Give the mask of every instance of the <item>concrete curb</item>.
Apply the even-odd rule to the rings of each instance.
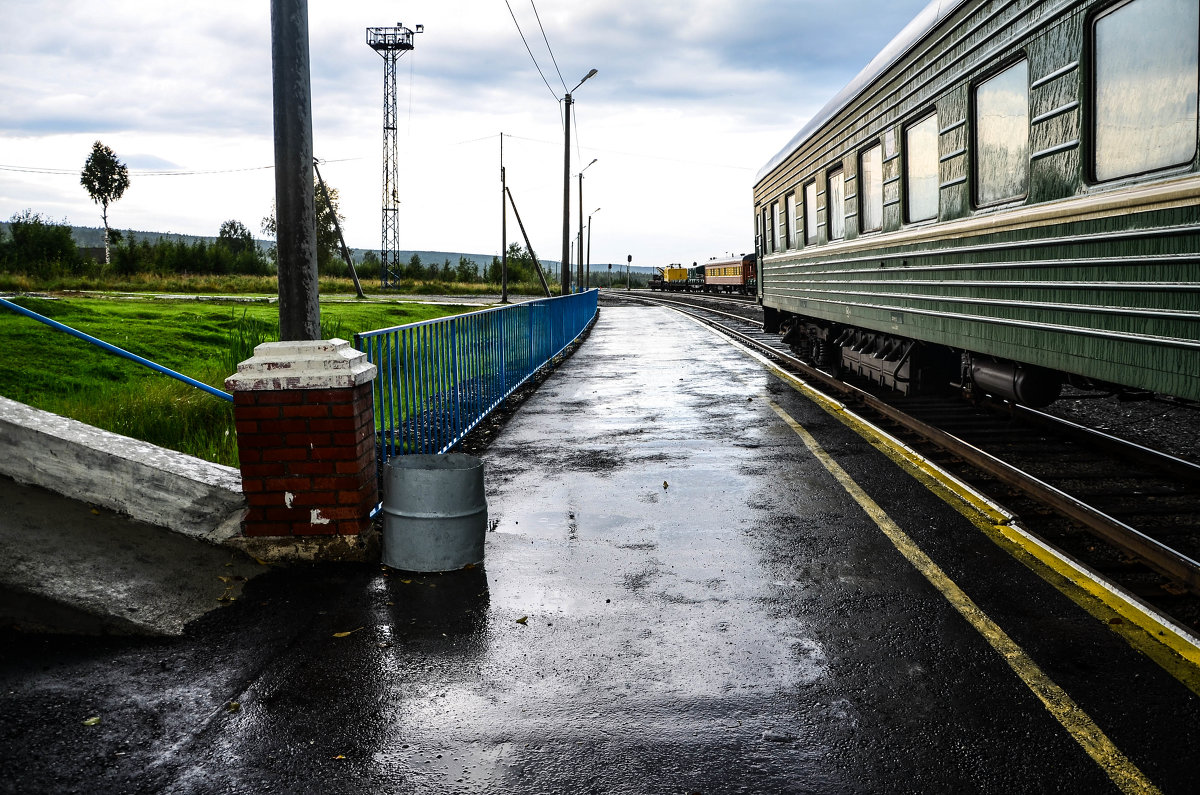
[[[18,482],[31,485],[130,516],[135,519],[213,544],[224,544],[240,533],[240,523],[246,508],[238,470],[119,435],[0,397],[0,473]]]

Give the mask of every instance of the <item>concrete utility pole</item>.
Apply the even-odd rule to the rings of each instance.
[[[565,131],[564,160],[564,174],[562,236],[561,287],[563,296],[570,293],[570,235],[569,231],[570,219],[570,131],[572,99],[572,93],[576,90],[585,82],[596,74],[597,70],[592,68],[571,91],[566,93],[564,99],[564,127]]]
[[[562,252],[560,266],[561,288],[561,295],[569,295],[570,287],[570,273],[569,264],[570,260],[569,241],[570,191],[570,123],[572,99],[571,93],[567,92],[564,98],[565,145],[564,150],[564,187],[562,237]]]
[[[507,217],[506,192],[506,178],[503,157],[503,133],[500,133],[500,165],[502,218],[501,216],[502,247],[501,262],[502,266],[501,275],[501,283],[502,289],[501,304],[509,303],[508,297],[507,238],[507,230],[506,221]]]
[[[597,208],[593,213],[588,215],[587,234],[586,259],[586,266],[585,289],[590,289],[590,244],[592,237],[591,225],[593,216],[599,212],[601,208]]]
[[[272,58],[279,308],[281,341],[317,340],[321,337],[318,291],[316,228],[314,197],[307,0],[271,0]]]
[[[583,243],[583,213],[582,209],[583,203],[582,195],[583,185],[583,176],[584,172],[599,160],[595,158],[578,173],[579,186],[579,201],[578,205],[579,221],[579,230],[578,241],[576,245],[577,269],[576,285],[581,288],[584,284],[584,266]]]

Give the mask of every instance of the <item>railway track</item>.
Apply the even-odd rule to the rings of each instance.
[[[620,298],[669,306],[714,327],[768,357],[872,421],[1019,516],[1023,527],[1194,633],[1200,629],[1200,465],[1043,412],[1001,402],[970,403],[957,395],[905,397],[879,393],[866,384],[845,382],[796,358],[776,335],[763,333],[759,306],[700,296],[636,296]]]

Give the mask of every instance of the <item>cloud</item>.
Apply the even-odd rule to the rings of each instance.
[[[177,163],[151,154],[141,153],[133,153],[119,158],[130,170],[181,170],[181,166]]]
[[[505,147],[509,178],[539,253],[558,259],[562,193],[561,96],[592,67],[600,72],[577,92],[574,165],[600,157],[585,181],[585,204],[604,207],[593,259],[699,260],[716,251],[744,250],[752,241],[749,185],[755,172],[919,10],[925,0],[692,0],[648,4],[631,0],[540,0],[537,8],[563,78],[557,74],[529,2],[512,0],[512,8],[551,88],[539,77],[505,4],[496,0],[410,3],[399,19],[426,26],[398,67],[402,176],[401,228],[408,248],[490,252],[499,248],[498,133],[515,135]],[[200,4],[67,0],[8,0],[0,33],[0,159],[9,164],[77,169],[96,138],[102,138],[134,169],[211,171],[269,166],[273,161],[269,4],[221,0]],[[394,25],[397,6],[377,0],[346,2],[309,1],[314,144],[326,177],[342,193],[348,243],[369,247],[378,241],[383,60],[365,44],[365,27]],[[254,228],[274,197],[271,171],[138,179],[116,209],[119,225],[209,234],[231,216]],[[91,224],[94,211],[74,179],[0,172],[0,217],[29,206]]]

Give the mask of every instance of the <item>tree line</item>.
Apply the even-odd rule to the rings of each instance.
[[[228,221],[221,225],[216,241],[155,240],[137,240],[134,234],[111,229],[106,232],[108,266],[79,248],[73,238],[71,226],[64,221],[58,222],[28,209],[10,217],[8,235],[0,234],[0,272],[25,275],[37,279],[51,279],[69,276],[100,277],[106,274],[126,276],[142,273],[168,274],[269,275],[276,270],[267,252],[261,250],[245,226],[237,221]]]
[[[102,211],[105,247],[103,263],[78,247],[65,220],[57,222],[29,209],[12,215],[7,236],[0,229],[0,272],[25,275],[39,280],[73,276],[101,278],[106,274],[126,276],[141,274],[174,275],[274,275],[277,271],[277,252],[275,246],[261,247],[245,224],[233,218],[221,224],[216,240],[137,239],[131,231],[124,234],[109,225],[109,206],[121,198],[130,185],[128,170],[109,147],[96,140],[81,173],[81,184]],[[314,179],[318,274],[322,276],[350,277],[349,265],[342,259],[337,225],[345,220],[339,210],[339,190]],[[458,262],[424,263],[418,254],[413,254],[407,263],[397,269],[399,278],[408,280],[500,284],[502,267],[500,257],[493,257],[490,264],[481,269],[469,258],[460,256]],[[515,242],[508,247],[508,282],[513,285],[534,285],[538,282],[532,254]],[[355,267],[361,280],[382,277],[380,256],[369,251]],[[263,233],[272,238],[276,235],[275,209],[259,223]]]
[[[133,233],[110,229],[107,233],[110,263],[106,266],[74,241],[71,226],[28,209],[11,216],[7,235],[0,229],[0,272],[25,275],[35,279],[51,279],[73,276],[94,278],[143,274],[170,275],[274,275],[277,271],[275,247],[262,248],[244,223],[232,219],[222,223],[215,240],[139,239]],[[415,252],[399,270],[398,276],[405,280],[500,284],[502,264],[498,256],[482,268],[469,258],[461,255],[456,263],[449,259],[425,262]],[[513,285],[534,285],[538,282],[531,254],[515,242],[508,250],[508,282]],[[318,271],[322,276],[349,277],[349,268],[342,258],[336,244],[318,234]],[[355,266],[361,279],[380,279],[380,255],[369,250]]]

